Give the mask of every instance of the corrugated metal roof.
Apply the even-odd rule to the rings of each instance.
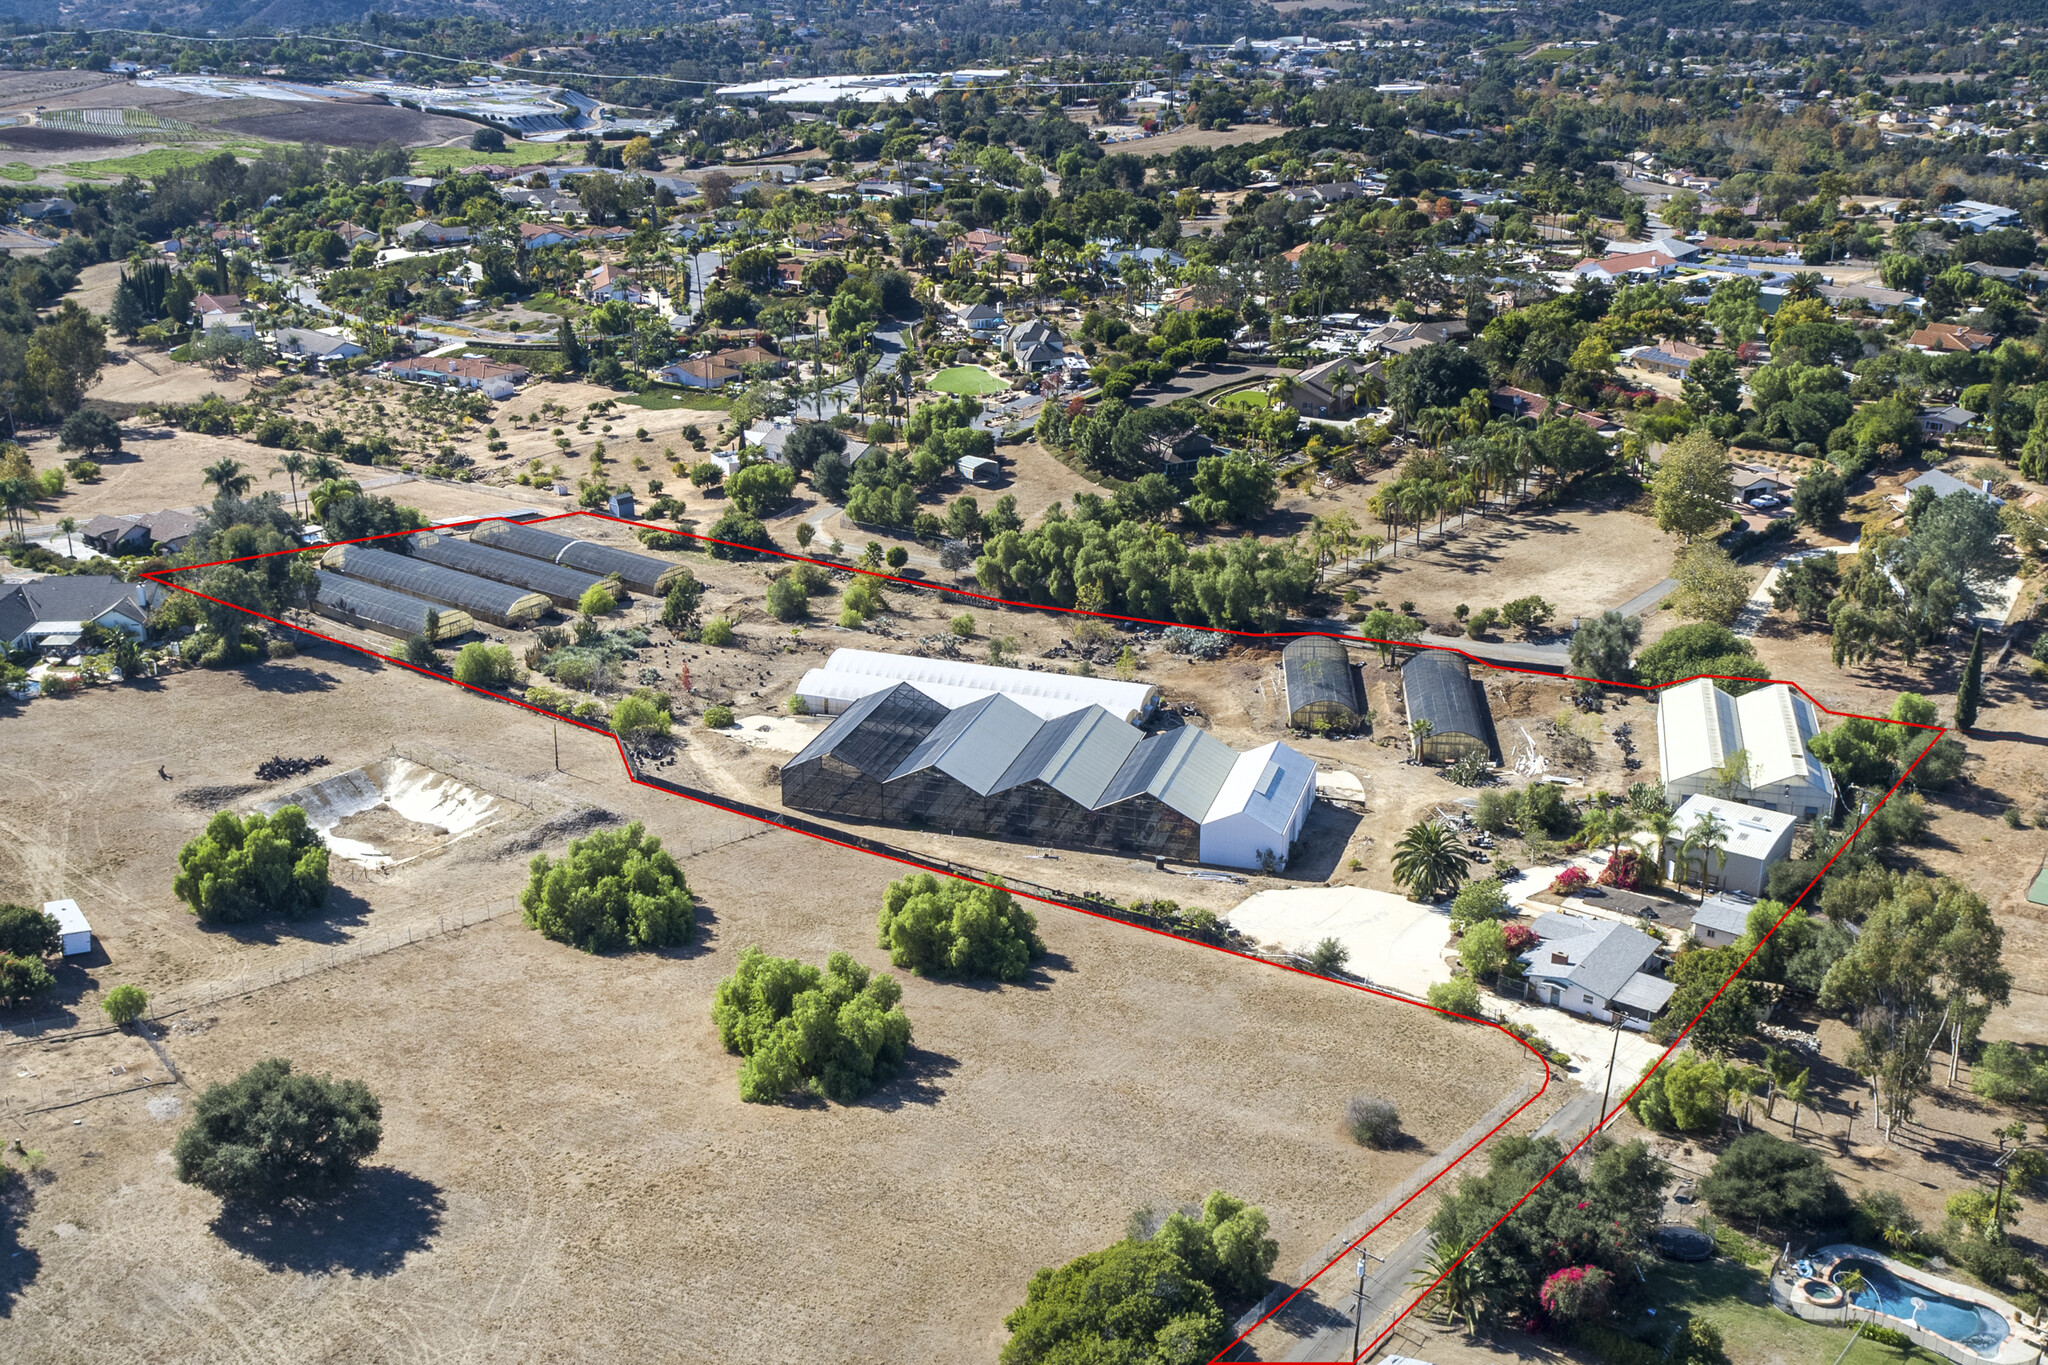
[[[1661,774],[1665,783],[1675,782],[1719,768],[1727,756],[1742,746],[1733,698],[1705,678],[1666,688],[1657,697]]]
[[[1109,805],[1147,791],[1174,810],[1198,822],[1205,819],[1238,757],[1234,750],[1204,731],[1190,726],[1144,737],[1105,792],[1100,805]]]
[[[321,560],[324,568],[446,606],[454,606],[496,624],[520,627],[540,617],[550,606],[546,596],[362,544],[342,544],[329,549]]]
[[[1251,751],[1236,755],[1233,767],[1217,793],[1205,819],[1210,821],[1237,814],[1248,814],[1275,831],[1290,831],[1291,817],[1300,806],[1304,793],[1314,787],[1315,765],[1309,758],[1276,741]]]
[[[992,695],[950,712],[889,775],[891,782],[928,767],[937,768],[981,796],[995,790],[1019,754],[1040,727],[1040,720],[1006,697]]]
[[[998,791],[1038,779],[1076,803],[1092,808],[1101,803],[1105,791],[1143,737],[1139,729],[1094,706],[1049,720],[1041,725],[1000,780]]]

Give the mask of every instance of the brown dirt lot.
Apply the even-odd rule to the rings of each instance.
[[[514,894],[536,821],[592,804],[647,822],[686,858],[706,937],[685,952],[600,960],[540,940],[508,917],[179,1016],[165,1044],[188,1084],[20,1118],[31,1107],[163,1073],[127,1035],[16,1049],[0,1089],[16,1134],[49,1156],[17,1234],[27,1254],[4,1270],[15,1359],[52,1362],[110,1350],[158,1360],[471,1354],[491,1359],[638,1358],[689,1345],[711,1359],[992,1359],[1031,1271],[1115,1239],[1128,1209],[1232,1188],[1267,1208],[1288,1267],[1496,1100],[1520,1073],[1519,1050],[1411,1009],[1051,909],[1040,920],[1054,956],[1026,988],[972,989],[905,979],[916,1044],[912,1073],[857,1107],[743,1106],[707,1018],[712,986],[749,942],[816,960],[835,947],[882,967],[871,926],[888,865],[628,786],[608,746],[569,730],[554,774],[547,723],[399,672],[325,654],[244,674],[191,674],[30,708],[12,724],[22,781],[1,798],[0,876],[28,897],[73,893],[90,906],[105,958],[66,970],[65,1003],[84,1017],[115,980],[136,980],[160,996]],[[323,920],[231,933],[201,930],[167,894],[173,851],[209,814],[178,794],[246,784],[259,757],[324,751],[338,769],[383,756],[394,740],[414,756],[522,806],[512,824],[387,875],[351,882]],[[215,1221],[215,1201],[172,1180],[167,1147],[198,1089],[269,1055],[368,1082],[384,1101],[385,1145],[360,1191],[288,1228]],[[1334,1128],[1345,1097],[1366,1088],[1394,1095],[1420,1147],[1388,1157],[1352,1147]]]
[[[225,131],[270,140],[334,146],[368,147],[392,140],[407,146],[440,145],[457,138],[467,140],[477,126],[466,121],[375,102],[342,101],[313,105],[289,101],[210,101],[232,115],[203,120]]]

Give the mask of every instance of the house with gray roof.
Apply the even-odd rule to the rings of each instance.
[[[283,327],[272,332],[272,344],[280,356],[298,356],[322,362],[343,361],[365,354],[365,348],[350,339],[307,328]]]
[[[1742,938],[1747,930],[1748,915],[1756,902],[1748,898],[1733,894],[1724,893],[1710,896],[1694,911],[1691,929],[1691,936],[1705,947],[1726,947]]]
[[[1658,941],[1640,931],[1616,922],[1552,912],[1540,916],[1532,926],[1540,942],[1521,956],[1532,999],[1602,1022],[1620,1021],[1626,1027],[1643,1031],[1669,1001],[1675,987],[1654,970]]]
[[[87,544],[100,553],[112,556],[149,554],[154,548],[166,553],[179,553],[201,526],[201,518],[190,513],[168,509],[145,515],[99,515],[86,522],[79,532]]]
[[[1937,499],[1960,493],[1973,494],[1988,499],[1994,507],[2004,506],[2003,500],[1991,493],[1988,482],[1973,483],[1960,479],[1936,468],[1922,474],[1905,484],[1902,491],[1909,497],[1923,487],[1930,489]]]
[[[38,578],[8,587],[0,596],[0,640],[9,650],[32,649],[45,652],[66,653],[79,644],[85,626],[94,624],[123,631],[138,639],[146,637],[148,609],[162,590],[146,582],[130,584],[109,575],[73,575]]]

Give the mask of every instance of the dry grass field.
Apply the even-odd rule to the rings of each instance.
[[[532,848],[556,849],[591,809],[645,821],[684,857],[705,932],[691,949],[645,957],[597,959],[540,940],[510,916],[172,1017],[165,1045],[181,1084],[32,1115],[23,1111],[162,1076],[162,1063],[130,1036],[11,1048],[0,1100],[12,1134],[47,1153],[0,1271],[13,1360],[42,1362],[113,1353],[155,1360],[694,1357],[774,1360],[991,1359],[1030,1272],[1116,1238],[1131,1207],[1180,1203],[1225,1186],[1265,1206],[1289,1267],[1510,1089],[1525,1065],[1507,1040],[1191,945],[1048,909],[1040,922],[1053,954],[1024,988],[978,989],[906,979],[915,1043],[911,1073],[854,1107],[745,1107],[707,1019],[711,989],[747,943],[815,959],[839,947],[880,968],[872,922],[890,866],[628,785],[608,744],[567,729],[555,773],[549,723],[367,661],[329,651],[247,673],[196,673],[32,707],[11,723],[19,780],[0,799],[0,880],[20,899],[73,894],[90,908],[103,952],[66,972],[59,994],[83,1024],[111,984],[132,980],[168,999],[467,908],[510,905]],[[293,787],[251,781],[260,757],[324,752],[338,770],[384,757],[393,745],[499,799],[503,823],[389,874],[346,877],[321,920],[227,933],[200,928],[167,893],[176,849],[223,800],[243,807]],[[282,1226],[218,1219],[215,1201],[172,1180],[167,1149],[197,1090],[267,1056],[368,1081],[385,1103],[385,1146],[358,1193]],[[1415,1145],[1371,1155],[1336,1131],[1344,1099],[1364,1089],[1395,1096]]]

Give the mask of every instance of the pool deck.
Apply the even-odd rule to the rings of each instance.
[[[1827,1263],[1831,1275],[1833,1263],[1851,1258],[1878,1264],[1903,1281],[1923,1285],[1935,1293],[1987,1308],[2005,1318],[2011,1330],[1994,1355],[1985,1355],[1889,1314],[1851,1306],[1824,1307],[1811,1301],[1798,1287],[1803,1278],[1791,1263],[1780,1261],[1770,1277],[1770,1293],[1777,1306],[1806,1321],[1825,1323],[1876,1322],[1900,1331],[1917,1344],[1960,1365],[2032,1365],[2041,1359],[2044,1343],[2041,1322],[2027,1318],[2014,1305],[1978,1289],[1948,1280],[1861,1246],[1836,1244],[1814,1250],[1797,1260]]]

